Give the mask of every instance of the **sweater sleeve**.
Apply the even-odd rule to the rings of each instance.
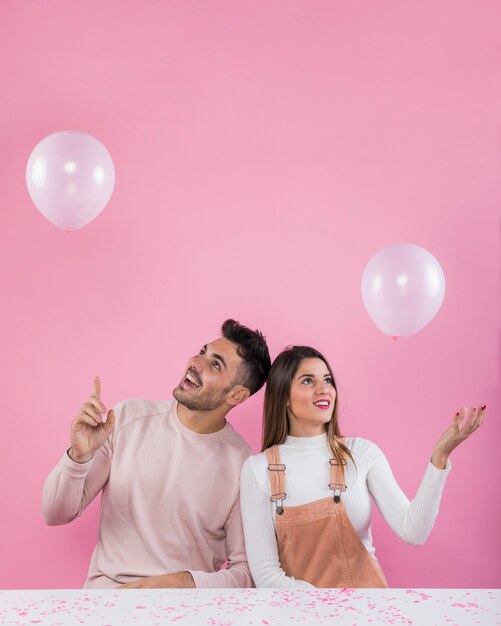
[[[295,579],[286,575],[280,564],[272,508],[270,502],[270,496],[259,483],[253,467],[256,457],[250,457],[243,465],[241,476],[241,497],[242,517],[247,555],[250,568],[256,587],[273,587],[302,589],[315,587],[309,583]]]
[[[437,468],[429,461],[423,478],[414,498],[410,501],[403,492],[394,477],[388,461],[383,453],[375,444],[371,444],[371,453],[370,467],[367,477],[368,487],[378,508],[386,521],[398,536],[408,543],[417,546],[422,545],[428,537],[432,529],[439,510],[440,503],[447,476],[451,468],[450,460],[443,471]]]
[[[231,588],[254,587],[249,568],[246,555],[240,508],[240,499],[238,495],[229,515],[225,525],[227,560],[228,567],[215,572],[190,571],[195,583],[196,588]]]
[[[79,464],[72,460],[66,451],[56,466],[49,475],[44,485],[42,499],[42,509],[45,522],[49,525],[55,525],[66,524],[79,516],[96,496],[108,480],[111,464],[111,448],[108,441],[95,453],[92,459],[85,463]]]

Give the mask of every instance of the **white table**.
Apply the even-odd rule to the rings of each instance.
[[[283,589],[201,589],[195,590],[18,590],[0,591],[0,624],[12,626],[45,626],[88,625],[105,626],[138,625],[159,626],[164,624],[217,626],[250,625],[257,626],[270,625],[331,624],[351,626],[377,626],[384,624],[399,626],[501,626],[501,590],[469,589],[334,589],[307,591],[291,591]]]

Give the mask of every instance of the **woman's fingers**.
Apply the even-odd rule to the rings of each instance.
[[[460,412],[466,420],[463,425],[459,430],[459,434],[462,439],[466,438],[480,426],[483,421],[486,409],[486,405],[482,405],[477,411],[477,407],[463,407]]]
[[[469,414],[469,407],[463,406],[456,413],[455,417],[453,418],[453,422],[452,426],[454,430],[456,437],[461,437],[461,434],[467,422]]]
[[[479,409],[476,416],[474,423],[474,430],[476,430],[482,423],[483,422],[486,409],[486,405],[482,405]]]
[[[464,425],[463,429],[465,433],[469,434],[472,430],[476,414],[476,407],[468,407],[467,419]]]

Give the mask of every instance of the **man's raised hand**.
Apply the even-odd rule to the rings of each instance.
[[[115,420],[115,416],[113,410],[108,411],[100,398],[101,391],[99,378],[95,376],[93,387],[93,393],[81,408],[80,412],[73,421],[71,425],[71,447],[67,454],[76,462],[83,463],[90,460],[94,454],[107,440],[113,431]],[[104,423],[101,416],[107,413],[107,418]]]

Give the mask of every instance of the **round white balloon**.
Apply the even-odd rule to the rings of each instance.
[[[29,158],[26,170],[26,182],[29,193],[35,205],[50,222],[65,230],[76,230],[86,225],[100,213],[108,202],[113,192],[115,181],[115,168],[109,152],[96,138],[89,134],[77,131],[60,131],[46,137],[36,145]]]
[[[416,333],[429,323],[439,311],[445,295],[445,276],[438,260],[427,250],[414,244],[396,244],[384,248],[375,254],[368,262],[363,272],[361,284],[363,302],[373,322],[385,334],[396,337],[409,336]]]

